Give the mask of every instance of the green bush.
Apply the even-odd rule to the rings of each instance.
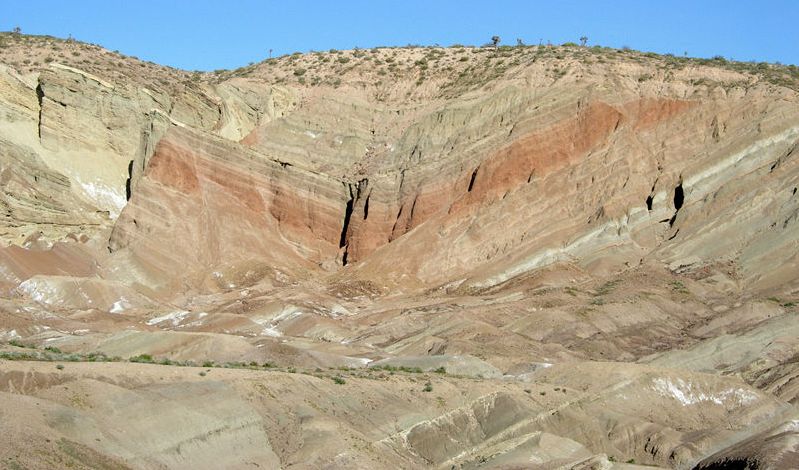
[[[134,356],[130,358],[129,357],[129,362],[138,363],[153,363],[154,361],[152,356],[148,354],[139,354],[141,355]]]

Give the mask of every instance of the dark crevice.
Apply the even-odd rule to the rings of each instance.
[[[673,240],[678,234],[680,230],[678,229],[677,229],[674,234],[669,237],[668,240]]]
[[[401,205],[398,211],[394,224],[392,228],[391,233],[389,240],[390,244],[393,240],[394,233],[395,233],[397,228],[397,224],[398,224],[404,208],[404,204],[402,205]]]
[[[44,94],[40,81],[36,88],[36,92],[39,109],[38,118],[38,136],[41,141],[42,135],[42,124],[43,106],[43,102]]]
[[[417,159],[417,161],[421,161],[422,156],[422,152],[419,148],[419,147],[418,143],[412,150],[410,155],[410,159],[413,159],[415,155]]]
[[[479,168],[479,167],[473,171],[468,187],[467,192],[471,192],[473,188],[476,178]]]
[[[404,183],[406,169],[402,169],[400,172],[400,181],[398,187],[398,194],[401,194],[402,192],[403,187]]]
[[[726,458],[709,463],[696,465],[692,470],[756,470],[760,468],[760,462],[755,459],[751,459],[747,457],[734,457],[732,458]]]
[[[363,220],[365,220],[368,218],[369,206],[370,196],[367,196],[364,206]]]
[[[675,188],[673,200],[675,211],[673,215],[669,221],[669,225],[673,226],[676,220],[678,214],[684,203],[684,192],[682,184],[682,180]]]
[[[683,205],[684,201],[684,192],[681,181],[676,188],[675,186],[674,197],[673,199],[675,210],[679,211]]]
[[[132,183],[133,169],[134,161],[130,160],[128,167],[128,177],[126,181],[126,200],[130,200],[132,193]]]
[[[345,247],[347,240],[347,230],[349,226],[350,221],[353,209],[354,201],[352,195],[346,204],[345,212],[342,229],[340,237],[340,242],[339,247],[341,248]]]
[[[770,173],[774,171],[775,169],[779,168],[783,160],[787,160],[793,153],[797,148],[796,144],[793,147],[788,150],[786,154],[778,158],[777,159],[771,166],[769,171]]]
[[[792,191],[792,194],[795,195],[796,195],[797,191],[797,187],[794,187]]]
[[[657,185],[659,178],[658,176],[653,184],[651,188],[650,193],[646,200],[647,210],[651,211],[653,207],[653,201],[655,193],[655,189]]]
[[[408,221],[409,225],[413,219],[413,216],[415,211],[415,207],[417,202],[418,197],[417,195],[414,199],[412,204],[411,207],[409,215]]]
[[[344,250],[342,257],[342,265],[346,265],[348,261],[348,255],[349,233],[350,223],[356,204],[360,199],[362,194],[368,185],[368,179],[363,179],[354,184],[348,183],[347,186],[349,193],[349,199],[346,204],[344,218],[340,237],[339,248],[343,248]]]
[[[588,218],[588,223],[589,225],[595,222],[596,222],[605,216],[605,213],[604,206],[600,206],[597,210],[593,215]]]

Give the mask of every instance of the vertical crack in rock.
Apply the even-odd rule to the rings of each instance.
[[[684,192],[682,184],[682,180],[680,180],[679,184],[675,187],[673,199],[673,202],[675,210],[674,214],[669,221],[669,227],[673,226],[676,219],[677,215],[682,207],[684,202]]]
[[[679,211],[683,205],[684,201],[684,192],[681,181],[676,188],[675,186],[674,197],[673,199],[675,210]]]
[[[357,203],[360,199],[362,194],[368,186],[368,179],[362,179],[355,184],[349,183],[347,185],[350,197],[346,204],[344,218],[340,238],[339,248],[343,248],[344,250],[342,257],[342,265],[346,265],[348,260],[348,249],[350,234],[349,235],[350,226],[350,222]],[[366,219],[367,210],[365,206],[364,215],[364,219]],[[367,205],[368,203],[368,196],[367,198]]]
[[[131,187],[132,187],[133,170],[134,160],[130,160],[128,166],[128,177],[126,181],[125,187],[126,191],[126,200],[129,201],[131,197],[132,191]]]
[[[480,167],[479,166],[473,171],[467,190],[467,192],[471,192],[473,188],[476,178],[478,172]]]
[[[394,235],[396,232],[400,218],[403,212],[404,207],[404,203],[402,204],[401,204],[395,219],[395,221],[392,227],[391,234],[389,237],[388,243],[391,243],[394,239]]]
[[[659,178],[656,178],[655,182],[654,182],[650,191],[650,193],[646,199],[646,204],[648,211],[652,211],[653,206],[653,202],[655,194],[655,190]]]
[[[349,185],[348,187],[350,195],[349,199],[346,204],[345,212],[342,229],[341,231],[339,248],[345,247],[347,240],[347,232],[349,225],[353,209],[354,203],[354,198],[352,185]]]
[[[366,198],[364,206],[363,220],[365,220],[368,218],[369,204],[370,199],[370,195]]]
[[[43,107],[43,103],[44,93],[41,85],[41,81],[39,80],[36,87],[36,92],[39,109],[38,114],[38,128],[37,126],[39,140],[41,141],[42,135],[42,125]]]

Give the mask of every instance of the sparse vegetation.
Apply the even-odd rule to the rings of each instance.
[[[675,281],[671,281],[670,285],[672,290],[676,293],[683,294],[688,294],[690,293],[686,287],[682,282],[678,280],[673,280]]]
[[[622,281],[618,280],[612,280],[604,283],[597,288],[594,295],[597,296],[602,296],[607,295],[614,291],[618,285]]]
[[[141,355],[134,356],[129,358],[129,362],[138,363],[153,363],[154,361],[152,356],[148,354],[139,354]]]
[[[30,348],[34,349],[35,347],[36,346],[24,344],[20,341],[16,339],[13,339],[8,341],[9,345],[21,348]]]

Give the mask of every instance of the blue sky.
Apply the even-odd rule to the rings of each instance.
[[[9,30],[18,25],[25,33],[73,37],[147,60],[188,69],[207,70],[238,67],[267,57],[271,48],[274,56],[300,51],[415,44],[482,44],[498,34],[505,44],[515,44],[518,37],[529,44],[575,42],[584,34],[591,44],[642,50],[700,57],[720,55],[737,60],[753,60],[799,64],[799,0],[711,0],[681,1],[631,0],[556,1],[464,0],[386,1],[380,0],[302,1],[238,0],[219,1],[197,0],[0,0],[0,30]]]

